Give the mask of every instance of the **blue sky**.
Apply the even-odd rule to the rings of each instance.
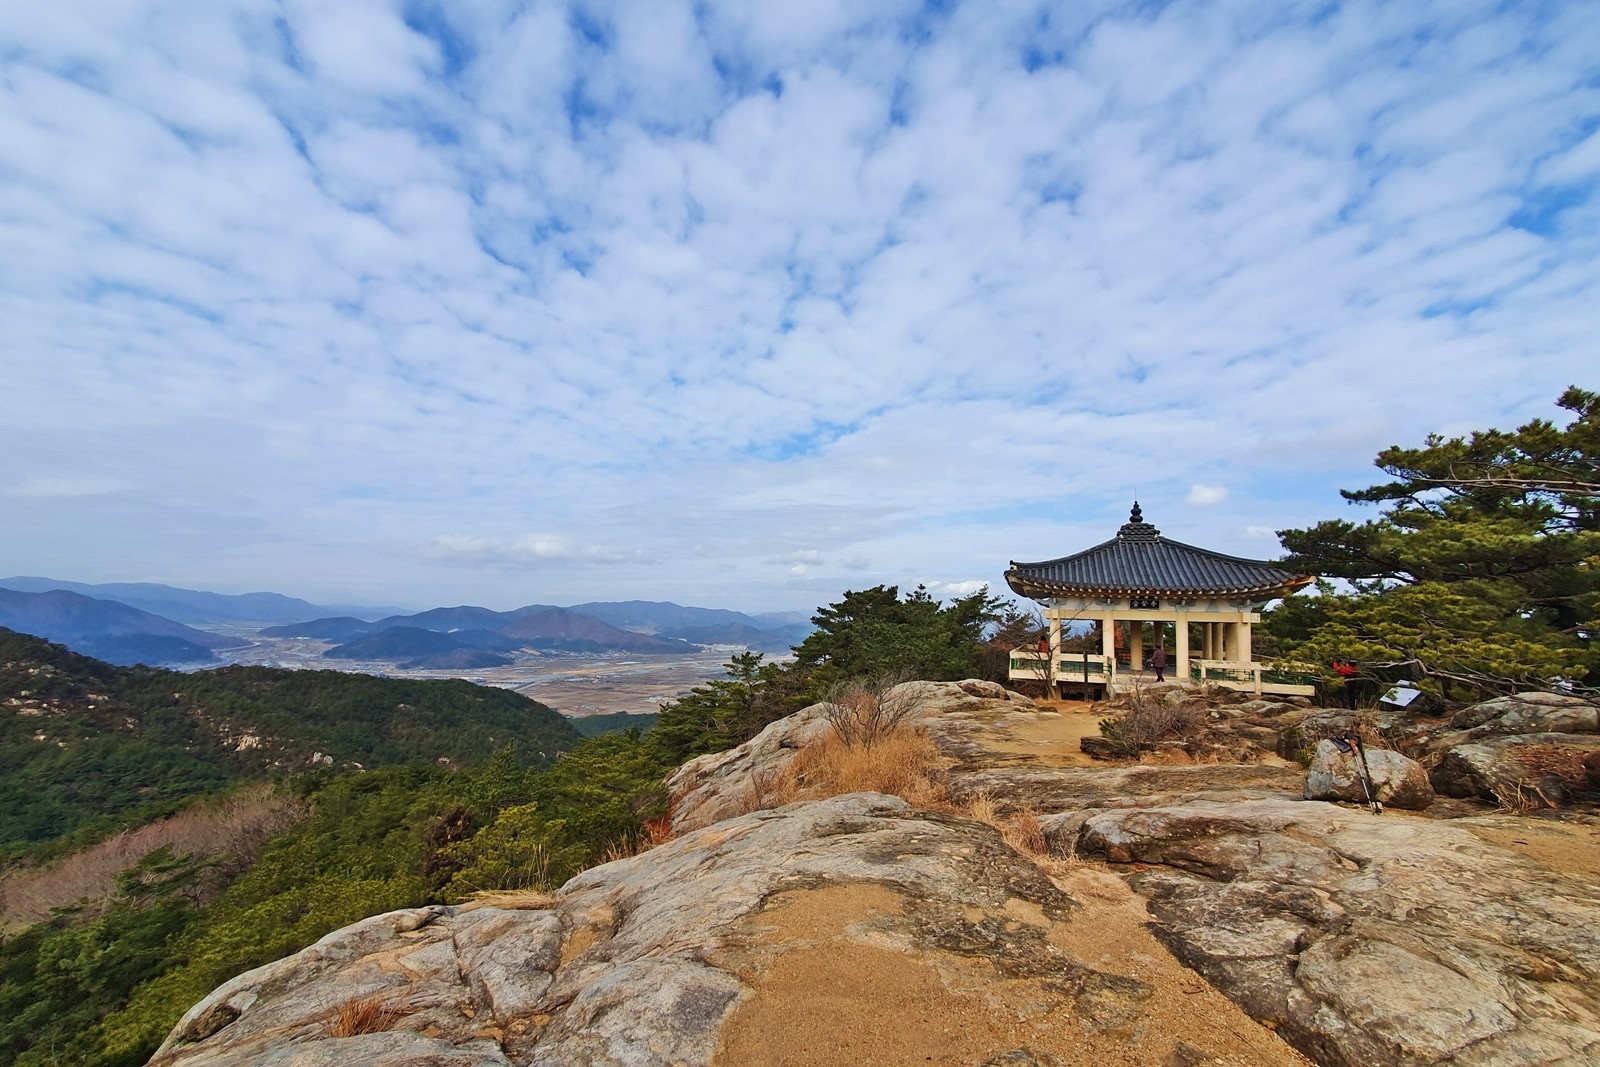
[[[1243,555],[1275,556],[1273,530],[1349,513],[1336,490],[1370,482],[1379,447],[1551,415],[1563,386],[1594,386],[1600,302],[1600,5],[1579,3],[985,3],[615,4],[71,0],[0,7],[0,571],[428,606],[650,598],[752,610],[809,608],[878,581],[956,593],[999,580],[1007,561],[1075,552],[1112,534],[1135,495],[1168,536]]]

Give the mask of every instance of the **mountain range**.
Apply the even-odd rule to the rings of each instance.
[[[230,627],[277,618],[285,621],[259,629],[263,637],[306,637],[335,643],[324,655],[331,660],[383,660],[407,669],[467,670],[508,664],[505,653],[521,649],[583,653],[614,652],[654,655],[690,654],[706,645],[733,645],[780,655],[805,638],[812,628],[796,613],[751,614],[649,601],[593,602],[568,608],[535,603],[504,612],[467,604],[412,613],[393,613],[372,621],[353,613],[333,614],[306,601],[274,593],[222,594],[144,583],[86,584],[25,577],[0,580],[0,626],[57,641],[79,652],[120,664],[204,665],[216,662],[216,651],[250,645],[248,638],[220,635],[189,624]]]
[[[306,620],[343,612],[374,617],[392,613],[398,609],[332,605],[317,605],[301,599],[271,592],[225,594],[180,588],[156,583],[118,583],[90,584],[33,576],[15,576],[0,579],[0,587],[18,592],[37,593],[64,590],[96,599],[113,601],[177,622],[200,626],[234,622],[265,623],[285,623]]]

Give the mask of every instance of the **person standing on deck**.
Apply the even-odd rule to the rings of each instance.
[[[1155,682],[1164,682],[1164,673],[1167,663],[1167,656],[1163,641],[1158,643],[1151,656],[1150,662],[1155,671]]]

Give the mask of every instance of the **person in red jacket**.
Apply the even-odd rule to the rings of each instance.
[[[1357,710],[1357,697],[1356,680],[1359,672],[1357,667],[1348,660],[1336,659],[1332,663],[1333,670],[1341,678],[1345,705],[1350,710]]]

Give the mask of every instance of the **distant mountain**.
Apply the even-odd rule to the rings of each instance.
[[[38,593],[63,590],[102,600],[110,600],[182,623],[209,624],[228,622],[291,622],[305,620],[328,614],[328,610],[300,599],[269,592],[262,592],[234,595],[184,589],[155,583],[120,583],[90,584],[27,576],[0,579],[0,587],[22,592]]]
[[[649,633],[667,633],[689,628],[706,628],[742,624],[758,627],[752,617],[736,611],[683,606],[669,602],[634,601],[619,602],[593,602],[569,606],[568,610],[594,617],[619,628]]]
[[[771,630],[758,629],[745,623],[734,623],[722,626],[687,627],[670,631],[671,636],[702,645],[739,645],[754,651],[786,655],[810,633],[811,626],[788,626]]]
[[[399,615],[381,619],[370,625],[373,631],[399,626],[411,627],[443,632],[473,629],[503,631],[507,625],[524,616],[553,609],[548,605],[530,605],[507,612],[499,612],[476,606],[463,606],[437,608],[410,615]]]
[[[445,634],[413,627],[394,627],[369,634],[327,650],[322,656],[333,659],[385,660],[431,656],[467,649],[466,645]]]
[[[398,662],[397,667],[407,670],[472,670],[509,665],[514,661],[509,657],[498,653],[477,649],[463,647],[448,651]]]
[[[735,611],[684,606],[669,602],[636,601],[594,602],[576,605],[568,609],[598,618],[617,627],[700,644],[739,644],[758,651],[786,653],[815,629],[801,613],[770,613],[754,616]]]
[[[350,616],[338,616],[263,628],[259,634],[269,637],[298,637],[343,642],[352,640],[372,632],[375,624]]]
[[[662,638],[618,628],[590,615],[559,608],[551,608],[520,617],[499,632],[524,640],[532,648],[580,652],[616,651],[661,654],[695,652],[697,647],[685,641]]]
[[[800,626],[806,628],[808,633],[816,628],[811,621],[811,615],[805,612],[790,611],[786,612],[768,612],[760,613],[754,616],[758,625],[771,627],[788,626]]]
[[[213,662],[215,649],[243,646],[250,642],[202,631],[116,601],[97,599],[69,591],[25,592],[0,587],[0,627],[59,642],[78,652],[118,664],[183,665]]]

